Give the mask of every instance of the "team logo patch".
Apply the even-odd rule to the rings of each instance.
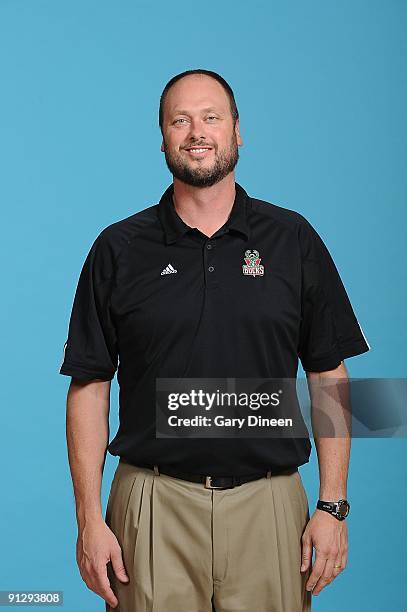
[[[247,250],[244,255],[244,259],[245,263],[242,267],[243,274],[246,275],[256,276],[260,276],[264,275],[264,266],[260,265],[261,259],[257,250]]]

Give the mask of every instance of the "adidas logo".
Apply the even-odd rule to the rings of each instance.
[[[164,275],[173,273],[177,273],[177,270],[170,264],[169,264],[162,270],[161,275]]]

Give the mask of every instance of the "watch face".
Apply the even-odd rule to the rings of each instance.
[[[338,513],[341,517],[346,518],[344,517],[348,516],[350,507],[349,503],[345,500],[340,500],[338,508]]]

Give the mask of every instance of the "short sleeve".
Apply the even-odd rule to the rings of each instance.
[[[101,379],[107,381],[113,378],[117,368],[118,359],[116,330],[112,319],[110,305],[111,293],[115,275],[114,260],[114,255],[102,232],[95,241],[90,250],[83,265],[77,286],[69,323],[68,337],[64,347],[64,354],[59,373],[83,380]]]
[[[299,231],[299,238],[301,253],[302,280],[301,297],[301,318],[298,354],[305,371],[325,371],[333,369],[339,366],[342,360],[368,351],[370,347],[354,312],[339,273],[327,248],[318,233],[303,216]]]

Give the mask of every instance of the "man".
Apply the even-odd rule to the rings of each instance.
[[[346,490],[349,455],[349,438],[316,438],[320,477],[319,503],[310,519],[307,498],[297,467],[309,461],[311,446],[309,438],[239,438],[159,437],[155,420],[156,381],[162,378],[178,380],[207,378],[296,378],[299,357],[310,382],[347,376],[344,359],[370,350],[329,253],[316,231],[301,214],[251,197],[235,180],[234,173],[242,140],[234,94],[222,77],[212,71],[192,70],[172,78],[161,95],[159,121],[163,139],[161,147],[173,180],[158,203],[106,228],[95,241],[84,264],[75,297],[61,373],[72,376],[67,403],[67,437],[78,524],[77,557],[80,573],[87,586],[106,600],[106,608],[128,612],[232,612],[297,612],[310,610],[311,599],[344,570],[347,561]],[[106,451],[121,457],[111,487],[104,521],[99,497]],[[109,386],[117,368],[120,388],[120,427],[109,445]]]

